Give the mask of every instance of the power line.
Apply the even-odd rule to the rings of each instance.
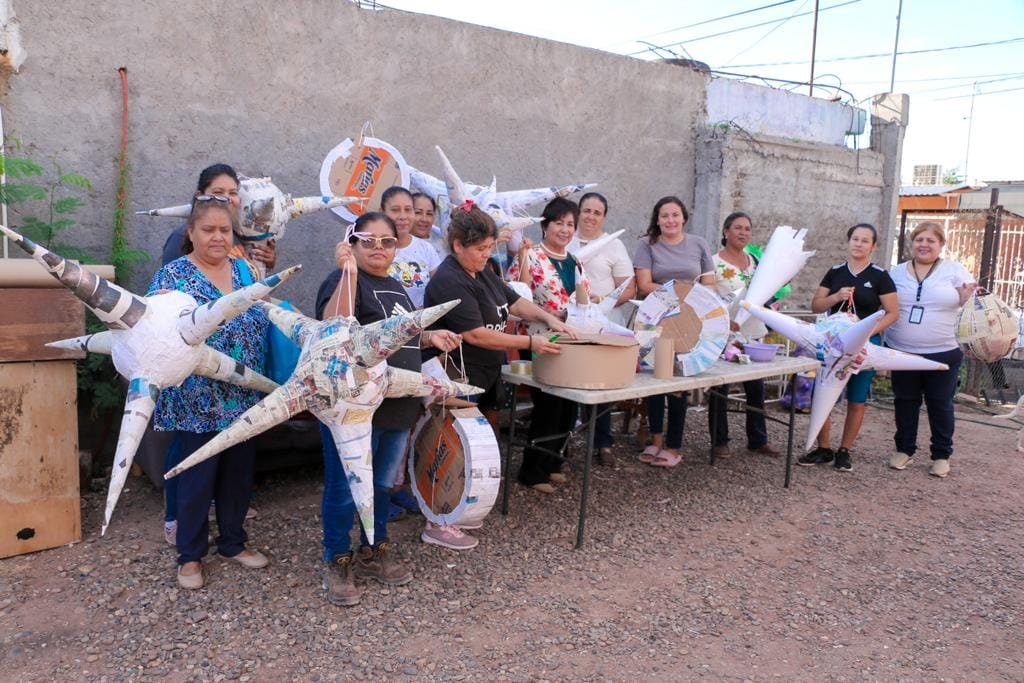
[[[972,97],[980,97],[986,95],[1004,93],[1024,90],[1024,86],[1020,87],[983,92],[969,94],[949,97],[937,98],[931,101],[940,101],[958,99],[962,99]]]
[[[948,81],[957,80],[971,80],[981,78],[1007,76],[1024,75],[1024,72],[1005,72],[997,73],[950,76],[911,79],[905,78],[897,79],[897,82],[903,83],[918,82]],[[884,79],[877,79],[865,81],[849,81],[848,84],[855,85],[862,85],[880,83],[884,83]]]
[[[1010,80],[1016,80],[1024,78],[1024,74],[1015,74],[999,78],[971,82],[925,89],[914,91],[908,94],[916,94],[968,87]]]
[[[706,35],[680,42],[666,44],[662,47],[667,48],[679,46],[684,44],[688,45],[699,41],[731,34],[781,22],[786,22],[793,18],[813,14],[813,11],[796,14],[781,19],[777,19],[743,27]],[[860,0],[849,0],[845,2],[820,9],[818,13],[860,2]],[[624,56],[635,56],[646,53],[648,50],[637,51],[637,52],[628,53]]]
[[[760,11],[795,2],[797,0],[781,0],[770,4],[705,20],[648,35],[643,36],[633,41],[619,41],[610,45],[612,46],[627,42],[645,42],[651,38],[682,30],[712,23]]]
[[[941,52],[1007,44],[1024,41],[1024,37],[1018,37],[1009,39],[964,45],[898,52],[898,56]],[[891,57],[893,53],[888,52],[823,59],[818,59],[819,62],[826,62],[849,61],[882,57]],[[805,60],[754,64],[732,65],[724,65],[724,68],[746,68],[770,66],[795,65],[809,64],[809,62]]]
[[[730,62],[733,60],[749,51],[758,45],[778,29],[785,25],[788,21],[796,16],[795,11],[794,14],[787,18],[770,29],[764,34],[750,45],[726,60]],[[804,2],[797,8],[796,12],[803,8],[807,3],[808,0],[804,0]]]

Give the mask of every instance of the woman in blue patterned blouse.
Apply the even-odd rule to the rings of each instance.
[[[250,568],[264,568],[269,561],[262,553],[244,548],[247,537],[243,527],[251,489],[255,451],[251,442],[243,442],[180,474],[177,492],[177,517],[178,581],[181,588],[200,589],[204,582],[201,560],[208,553],[209,508],[214,500],[219,531],[216,541],[220,555]],[[149,288],[149,295],[162,290],[178,290],[190,294],[201,305],[239,288],[253,280],[244,261],[229,256],[238,219],[228,202],[217,196],[201,195],[194,199],[183,249],[186,255],[167,264],[156,273]],[[192,375],[180,386],[164,389],[159,396],[153,420],[156,430],[177,432],[185,455],[196,451],[263,397],[258,392],[218,381]],[[255,306],[227,323],[205,342],[256,371],[262,373],[268,317]]]

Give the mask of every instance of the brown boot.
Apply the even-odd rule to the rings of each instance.
[[[379,543],[372,548],[364,546],[360,548],[355,559],[355,572],[357,576],[364,578],[371,578],[381,583],[389,585],[403,585],[409,583],[413,577],[411,570],[391,558],[389,551],[389,543],[385,541]]]
[[[332,562],[326,564],[324,569],[323,584],[324,588],[327,592],[327,599],[332,604],[346,606],[356,605],[360,602],[362,590],[354,585],[353,558],[351,553],[335,556]]]

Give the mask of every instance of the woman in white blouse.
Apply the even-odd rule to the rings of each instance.
[[[976,289],[974,278],[960,263],[940,257],[946,241],[943,226],[934,222],[922,222],[911,233],[912,259],[895,267],[891,272],[900,302],[899,318],[885,333],[886,346],[945,364],[950,368],[944,371],[892,371],[896,425],[895,442],[896,452],[889,461],[890,468],[903,471],[910,463],[917,449],[917,431],[922,400],[926,405],[931,434],[930,454],[932,463],[930,474],[944,479],[950,472],[949,459],[952,454],[955,419],[953,402],[963,355],[955,337],[956,321],[960,310]]]

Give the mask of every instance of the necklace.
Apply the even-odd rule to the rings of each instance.
[[[544,251],[547,252],[549,256],[556,259],[563,260],[567,257],[567,252],[557,252],[550,248],[545,244],[541,241],[541,246]]]

